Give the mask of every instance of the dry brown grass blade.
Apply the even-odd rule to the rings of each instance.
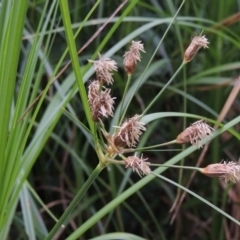
[[[237,13],[223,20],[222,22],[218,24],[213,27],[215,29],[219,29],[223,27],[223,26],[227,26],[231,25],[240,20],[240,12]]]
[[[88,46],[99,34],[106,26],[111,20],[124,6],[128,1],[129,0],[124,0],[116,9],[113,13],[107,20],[93,35],[80,49],[78,52],[78,55]],[[41,97],[44,91],[42,91],[36,98],[26,109],[20,118],[19,117],[18,123],[20,123],[25,116],[32,108],[38,101]],[[71,63],[71,61],[69,61],[61,70],[53,80],[50,86],[63,74],[70,65]]]
[[[190,87],[189,86],[188,91],[194,91],[192,90],[197,91],[195,90],[200,91],[212,91],[210,90],[225,88],[223,87],[228,86],[232,83],[236,81],[237,77],[235,78],[233,78],[224,82],[218,84],[207,86]]]
[[[229,212],[231,212],[231,216],[238,220],[240,220],[239,204],[240,194],[240,186],[239,184],[235,184],[229,189],[228,190],[228,203],[229,201],[232,203],[229,207],[228,205]],[[224,223],[224,227],[225,239],[227,240],[236,239],[240,239],[240,231],[239,226],[232,222],[228,222],[225,218]],[[227,188],[228,188],[227,184],[222,180],[220,182],[221,187],[225,190]]]
[[[240,90],[240,76],[239,76],[230,94],[217,119],[218,122],[222,122],[233,103],[237,96]],[[187,192],[183,192],[182,196],[181,196],[179,201],[174,210],[173,216],[172,217],[170,223],[171,224],[173,223],[178,213],[182,203],[186,196]],[[202,152],[197,162],[196,167],[198,167],[200,166],[207,151],[210,143],[209,141],[204,147]],[[193,171],[191,175],[189,180],[186,186],[186,188],[189,188],[191,184],[194,177],[195,177],[196,171]],[[219,127],[216,125],[215,124],[214,129],[216,129]]]

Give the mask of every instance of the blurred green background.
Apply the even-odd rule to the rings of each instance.
[[[130,87],[139,81],[143,83],[132,99],[127,112],[127,118],[141,113],[173,75],[182,63],[184,52],[194,35],[203,32],[210,42],[208,49],[201,49],[176,77],[174,81],[147,113],[174,112],[196,114],[216,121],[239,78],[240,20],[240,1],[235,0],[223,1],[214,0],[208,1],[186,0],[158,49],[156,49],[172,19],[183,1],[174,0],[128,1],[99,34],[90,42],[91,38],[120,5],[123,1],[113,1],[101,0],[74,40],[79,51],[87,42],[86,48],[78,55],[83,79],[86,83],[96,77],[87,59],[96,59],[98,52],[115,60],[118,65],[118,72],[114,73],[114,83],[111,87],[113,97],[116,97],[115,109],[119,106],[127,80],[123,65],[123,55],[128,49],[131,40],[140,41],[144,44],[145,51],[133,75]],[[76,119],[87,125],[87,121],[75,82],[71,64],[48,89],[34,121],[23,149],[23,156],[18,163],[18,169],[14,175],[13,190],[20,175],[26,173],[27,184],[21,179],[23,186],[20,190],[20,195],[14,201],[12,213],[8,218],[10,222],[4,236],[11,239],[44,239],[55,223],[40,203],[35,194],[37,194],[55,216],[59,218],[98,163],[92,141],[83,127]],[[102,239],[157,239],[176,240],[227,239],[236,240],[240,239],[240,227],[193,196],[186,195],[174,222],[170,223],[173,214],[169,212],[177,196],[177,188],[163,180],[155,179],[142,188],[111,211],[84,233],[79,239],[92,239],[102,235]],[[52,76],[56,76],[71,58],[68,53],[57,69],[60,59],[67,46],[67,42],[58,1],[42,1],[28,1],[19,56],[15,53],[17,72],[16,77],[12,81],[14,90],[9,110],[13,114],[26,72],[27,61],[33,62],[31,55],[34,38],[38,45],[33,50],[36,62],[34,67],[28,66],[28,70],[33,72],[26,78],[29,83],[25,104],[16,119],[18,119],[41,91],[45,89]],[[118,195],[140,180],[139,176],[121,166],[111,165],[104,169],[66,221],[66,227],[59,230],[54,239],[65,239],[87,220]],[[238,184],[228,185],[221,181],[196,173],[189,189],[217,206],[239,221],[240,217],[239,205],[240,199],[240,189]],[[147,130],[142,136],[138,146],[150,146],[174,140],[181,131],[196,119],[169,116],[155,120],[147,125]],[[239,136],[225,132],[212,141],[201,163],[202,167],[225,160],[237,161],[240,155]],[[68,0],[73,32],[75,33],[97,1],[78,1]],[[164,163],[183,150],[181,145],[170,145],[153,151],[143,151],[144,156],[150,163]],[[230,105],[226,105],[226,113],[221,122],[226,123],[239,116],[240,110],[239,93]],[[183,164],[187,166],[195,166],[202,151],[202,148],[188,155]],[[162,174],[175,182],[179,182],[179,169],[170,168]],[[21,132],[20,144],[31,121],[36,105],[30,111]],[[26,221],[27,210],[21,205],[27,200],[32,210],[32,225]],[[193,171],[183,170],[181,184],[185,187]],[[122,232],[140,236],[120,236],[107,238],[104,234]],[[110,118],[103,121],[107,130],[113,131],[113,124]],[[2,48],[1,63],[3,68],[5,59],[9,57]],[[46,27],[42,27],[35,36],[41,20]],[[232,128],[238,133],[240,127],[239,123]],[[8,9],[6,14],[5,19],[12,17]],[[12,147],[12,152],[17,150],[17,145]],[[146,70],[151,57],[153,58]],[[9,117],[9,122],[15,121]],[[29,149],[32,153],[26,154]]]

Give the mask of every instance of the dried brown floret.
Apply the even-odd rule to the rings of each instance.
[[[208,48],[208,43],[209,45],[208,39],[204,36],[196,36],[194,37],[193,37],[190,45],[189,46],[186,50],[184,56],[184,62],[190,62],[193,58],[199,49],[203,47],[204,48]]]
[[[196,145],[198,148],[202,147],[200,141],[205,138],[209,137],[214,129],[207,124],[203,119],[192,124],[191,125],[191,126],[187,128],[177,136],[176,141],[176,143],[181,144],[189,143],[189,141],[192,145]]]
[[[114,81],[112,75],[112,71],[117,71],[117,69],[116,62],[113,60],[109,58],[105,58],[99,54],[99,59],[94,61],[93,60],[89,60],[89,62],[93,63],[95,71],[96,71],[97,79],[100,83],[101,84],[107,83],[108,84],[112,84]]]
[[[151,173],[151,170],[149,166],[149,162],[146,162],[147,159],[143,159],[142,156],[139,158],[135,156],[130,156],[124,160],[127,169],[128,168],[132,168],[134,172],[136,171],[141,178],[143,175],[147,175]]]
[[[225,180],[225,182],[229,182],[230,181],[234,183],[240,182],[240,165],[236,162],[231,161],[229,162],[224,161],[223,163],[211,164],[206,167],[207,168],[202,168],[201,171],[204,174],[210,177],[217,177]]]
[[[131,148],[131,147],[135,147],[139,140],[141,133],[147,129],[144,127],[145,123],[139,121],[141,115],[135,115],[135,116],[124,121],[124,122],[120,127],[116,127],[118,128],[118,130],[113,136],[113,141],[114,145],[119,147],[123,147],[127,146]]]
[[[125,52],[124,56],[124,62],[123,60],[125,70],[127,74],[132,74],[134,71],[136,67],[137,61],[141,61],[140,51],[145,52],[144,49],[143,44],[141,44],[141,41],[135,42],[137,41],[132,41],[130,46],[129,51]]]
[[[110,94],[111,90],[104,87],[101,89],[105,89],[104,90],[100,90],[100,85],[98,81],[94,81],[89,85],[88,98],[92,114],[92,117],[93,121],[98,122],[104,117],[113,116],[113,114],[114,106],[113,108],[114,100],[116,98],[112,98]]]

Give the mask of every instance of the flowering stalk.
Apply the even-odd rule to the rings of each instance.
[[[145,115],[147,112],[151,107],[158,99],[164,91],[172,82],[180,71],[184,66],[187,63],[183,62],[182,63],[180,66],[171,78],[164,86],[155,97],[149,104],[145,109],[142,114],[143,115]]]
[[[131,81],[132,75],[128,75],[128,77],[126,85],[124,90],[123,97],[121,102],[119,114],[118,118],[117,125],[121,124],[121,123],[123,120],[125,116],[125,113],[122,113],[122,111],[125,100],[127,92],[128,89]]]
[[[240,164],[236,162],[230,161],[231,162],[224,161],[223,162],[214,164],[209,164],[207,167],[203,168],[187,166],[176,165],[158,164],[153,164],[149,163],[150,166],[167,167],[175,168],[192,170],[196,170],[209,177],[216,177],[220,179],[224,179],[226,183],[229,182],[237,183],[240,182]]]
[[[131,168],[138,173],[141,178],[144,174],[146,175],[152,172],[151,171],[149,167],[150,166],[164,167],[173,168],[184,169],[188,170],[192,170],[200,172],[205,175],[209,177],[216,177],[220,179],[224,179],[226,183],[229,182],[237,183],[240,182],[240,164],[236,162],[230,161],[231,162],[224,161],[220,163],[215,164],[211,164],[204,168],[195,167],[191,166],[173,165],[163,164],[155,164],[148,162],[145,161],[148,159],[139,158],[135,156],[131,156],[129,157],[124,159],[123,161],[119,160],[107,159],[107,162],[117,164],[123,165],[125,164],[127,168]]]
[[[182,169],[191,170],[195,170],[201,172],[201,168],[197,167],[189,166],[176,165],[160,164],[155,164],[151,163],[148,165],[152,166],[163,167],[175,168]]]
[[[175,21],[180,11],[184,4],[185,0],[183,0],[176,12],[172,18],[166,30],[161,38],[161,39],[156,48],[143,72],[142,76],[139,82],[134,91],[135,94],[138,89],[139,89],[140,83],[142,82],[143,78],[144,77],[146,72],[154,58],[158,51],[160,46],[164,40],[170,29],[172,25]],[[147,107],[143,113],[142,114],[143,117],[145,114],[158,98],[161,95],[161,93],[159,93],[159,96],[155,97],[155,99],[150,103],[151,105]],[[132,97],[131,97],[126,107],[123,115],[125,116],[125,112],[126,112],[131,101]],[[181,69],[180,69],[178,70],[177,71],[172,78],[174,78]],[[182,68],[184,66],[181,66],[181,67]],[[134,96],[134,94],[133,95],[131,96]],[[183,65],[185,64],[181,64]]]
[[[127,149],[124,151],[125,153],[135,151],[135,152],[147,150],[153,149],[164,146],[170,145],[176,143],[176,140],[171,141],[160,144],[154,145],[148,147],[144,147],[132,149]]]
[[[124,90],[123,97],[121,102],[119,114],[119,118],[117,122],[117,124],[121,124],[125,116],[125,112],[123,115],[122,112],[123,104],[124,104],[127,92],[132,78],[132,75],[136,67],[137,61],[141,61],[140,51],[145,52],[144,49],[143,44],[141,44],[141,42],[132,41],[130,46],[129,51],[126,52],[123,57],[124,57],[123,65],[128,76],[127,82]],[[120,118],[120,122],[119,120]]]

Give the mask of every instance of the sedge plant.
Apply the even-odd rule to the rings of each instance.
[[[100,3],[99,10],[104,4],[97,1],[74,35],[68,0],[62,0],[45,3],[38,27],[33,40],[29,40],[29,56],[26,48],[27,61],[22,64],[18,73],[18,62],[23,32],[29,32],[23,27],[29,1],[12,1],[3,0],[1,8],[0,28],[3,35],[0,39],[1,72],[0,79],[1,92],[0,97],[0,107],[4,115],[0,119],[1,138],[0,151],[1,160],[0,172],[1,184],[0,233],[1,239],[7,239],[14,218],[18,226],[25,225],[24,234],[30,239],[60,239],[63,232],[68,229],[66,240],[76,239],[84,236],[85,231],[90,231],[94,223],[99,223],[103,239],[108,237],[117,238],[124,235],[126,239],[143,239],[136,235],[124,232],[124,224],[120,206],[128,208],[138,221],[143,223],[136,209],[132,208],[125,200],[136,193],[147,208],[157,228],[158,236],[165,237],[161,227],[140,190],[149,183],[156,183],[157,179],[176,186],[187,192],[239,226],[239,221],[212,203],[186,188],[181,184],[163,176],[164,171],[169,170],[186,169],[199,172],[206,176],[223,179],[227,182],[238,183],[240,179],[240,164],[232,161],[211,162],[204,167],[196,167],[184,165],[179,166],[175,164],[201,150],[206,143],[227,132],[239,140],[240,136],[233,128],[240,122],[239,116],[224,123],[218,123],[214,119],[195,114],[178,112],[163,112],[150,113],[154,105],[163,99],[181,72],[200,53],[208,54],[209,42],[206,33],[193,36],[182,57],[182,61],[161,88],[141,110],[134,112],[129,110],[132,103],[148,77],[148,71],[158,51],[166,39],[173,24],[177,22],[184,23],[185,19],[176,19],[185,2],[181,2],[173,17],[168,21],[168,25],[154,52],[149,53],[149,49],[141,38],[141,32],[165,21],[158,19],[145,25],[136,33],[125,39],[118,46],[106,53],[102,51],[109,39],[114,38],[114,33],[127,15],[137,5],[137,1],[130,1],[119,17],[113,20],[113,25],[104,39],[94,51],[84,60],[88,63],[83,67],[78,55],[76,38],[85,26],[90,23],[89,19]],[[74,187],[64,169],[66,161],[60,164],[56,156],[58,143],[66,149],[66,159],[69,152],[74,158],[77,188],[67,205],[63,200],[65,209],[56,216],[40,198],[27,179],[37,159],[44,151],[44,146],[54,163],[61,170],[62,177],[69,186]],[[155,145],[141,145],[141,141],[147,134],[154,135],[150,130],[155,122],[169,117],[186,118],[195,118],[195,121],[167,141],[162,141]],[[66,40],[67,48],[54,69],[49,68],[48,56],[54,44],[54,25],[59,9],[63,25],[63,34]],[[54,133],[54,129],[59,123],[63,115],[81,131],[80,154],[76,153],[71,147],[73,143],[66,144],[63,140],[65,136],[64,130],[59,127],[59,136]],[[147,151],[167,150],[174,153],[175,147],[184,144],[191,144],[191,146],[173,156],[164,163],[154,163]],[[60,84],[57,75],[67,55],[70,59],[73,72]],[[105,233],[105,227],[111,223],[113,210],[115,211],[121,231],[109,235]],[[83,160],[91,146],[95,154],[95,168],[91,169]],[[37,210],[38,203],[53,220],[52,226],[47,228],[43,218]],[[118,178],[111,172],[112,167],[118,169],[124,177],[118,192],[114,186]],[[116,80],[120,75],[124,80],[124,91],[116,96]],[[43,91],[39,91],[45,68],[50,77]],[[124,47],[128,48],[118,61],[112,55]],[[18,207],[18,201],[22,210],[22,224],[18,217],[14,215]],[[135,74],[143,62],[145,67],[137,82]],[[97,210],[91,205],[97,200],[104,202],[104,206]],[[80,97],[77,104],[73,107],[71,100],[77,92]],[[83,201],[93,189],[97,192],[83,205]],[[109,174],[110,184],[102,180],[101,174]],[[84,209],[91,209],[91,216],[81,216]],[[49,138],[54,139],[54,146],[45,146]],[[112,199],[105,201],[104,194],[112,192]],[[217,124],[222,127],[216,131],[208,122]],[[149,62],[143,61],[147,54],[151,55]],[[81,118],[76,114],[77,108],[81,108]],[[75,216],[81,223],[79,227],[74,221]],[[53,95],[49,94],[53,88],[58,89]],[[155,239],[151,232],[146,228],[148,235]],[[108,215],[104,224],[100,220]],[[104,186],[105,191],[101,191],[99,185]],[[16,78],[21,82],[18,89]],[[136,183],[131,179],[132,175],[136,179]],[[44,107],[46,98],[49,103]],[[185,97],[188,94],[184,87]],[[64,193],[61,198],[65,200]],[[73,19],[78,19],[76,14]],[[154,69],[158,70],[159,64]]]

